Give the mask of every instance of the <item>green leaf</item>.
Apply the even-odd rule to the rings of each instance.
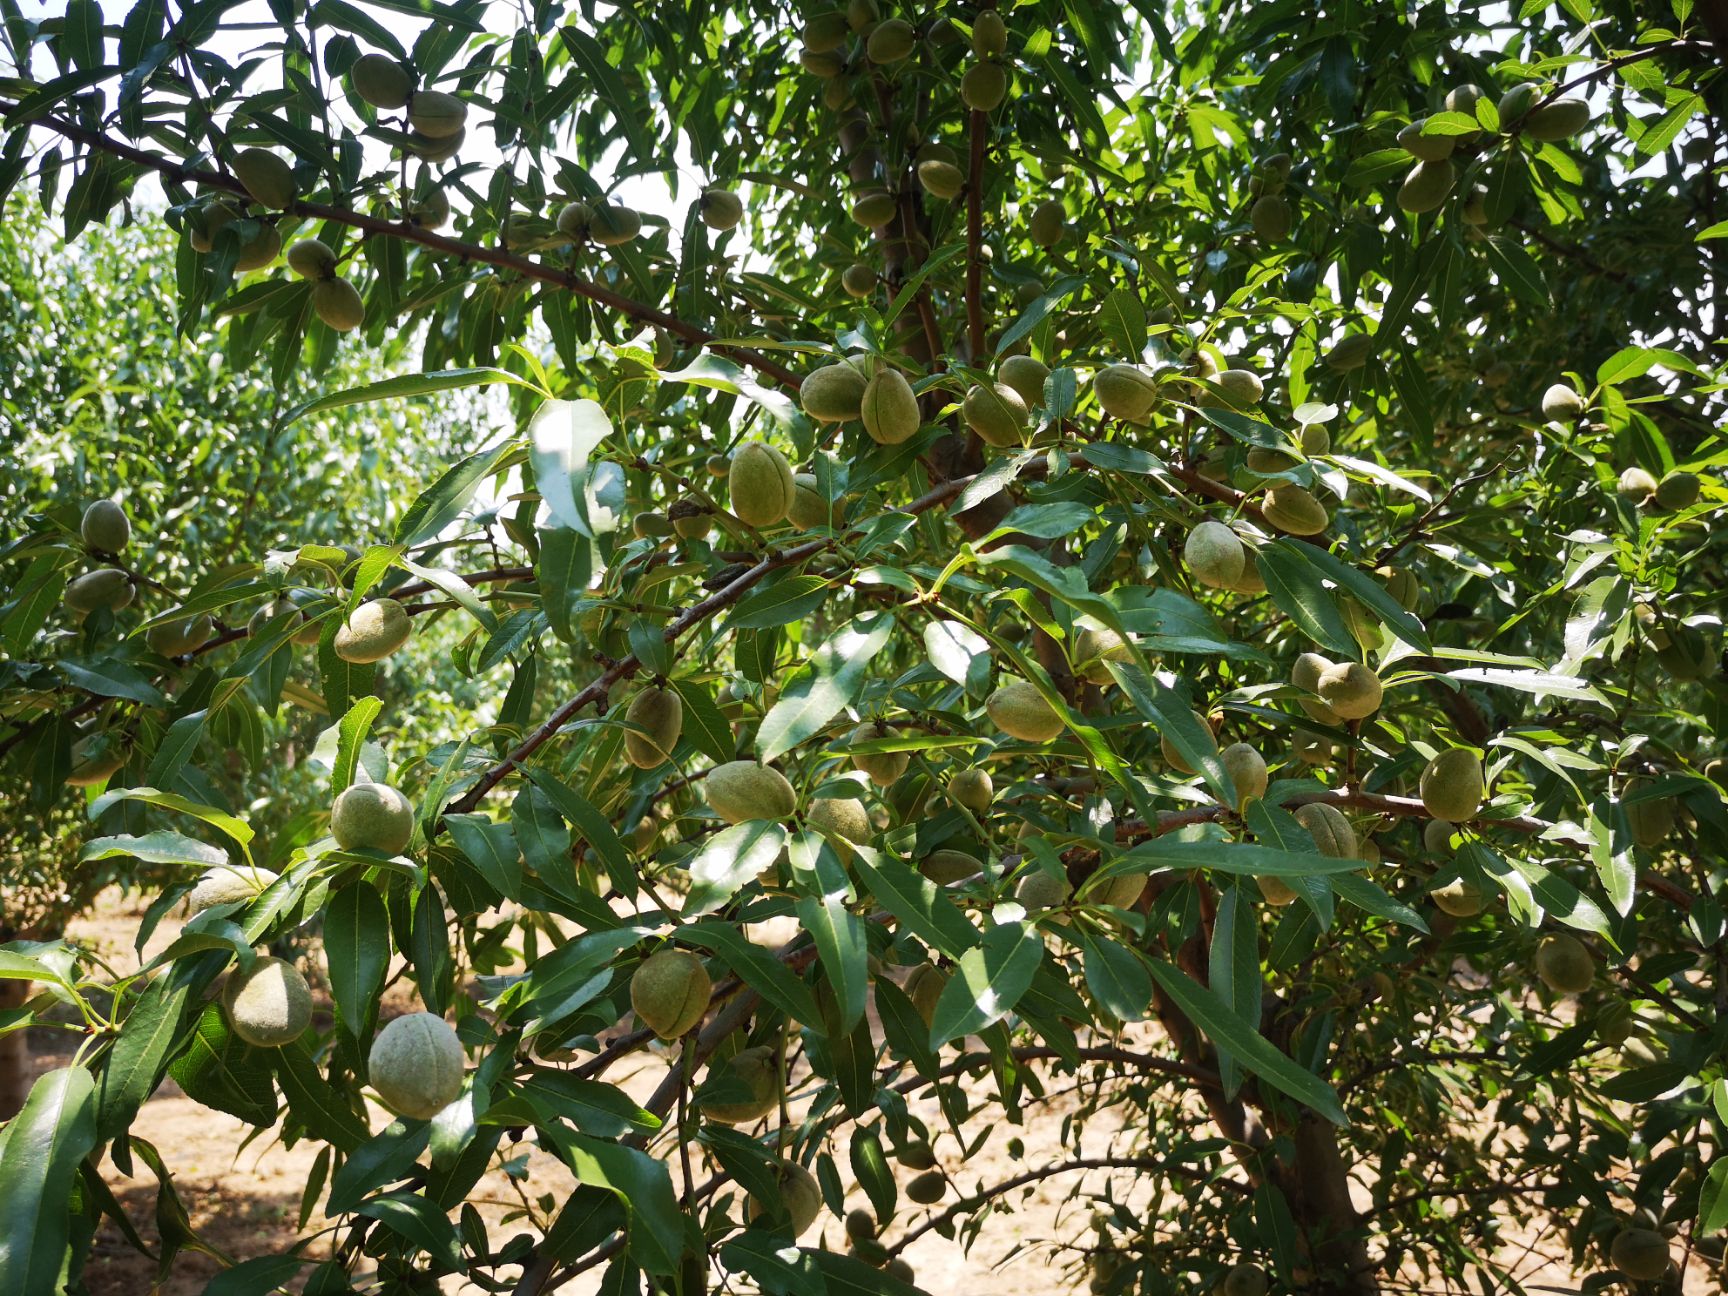
[[[1256,555],[1256,564],[1274,603],[1314,642],[1352,659],[1359,657],[1360,650],[1345,624],[1332,595],[1324,586],[1320,572],[1295,545],[1288,547],[1276,543],[1261,546]]]
[[[521,900],[523,879],[519,848],[509,825],[496,822],[481,813],[448,814],[441,821],[457,847],[493,889],[506,899]]]
[[[545,770],[537,768],[528,771],[528,777],[549,799],[561,815],[573,825],[578,836],[601,861],[615,886],[627,891],[634,874],[626,848],[607,818],[583,796]]]
[[[397,1191],[372,1199],[357,1207],[357,1214],[375,1219],[432,1257],[448,1271],[461,1268],[461,1251],[455,1230],[442,1209],[423,1197]]]
[[[34,1082],[22,1109],[6,1124],[0,1156],[0,1285],[13,1296],[45,1296],[58,1291],[71,1237],[70,1195],[82,1161],[97,1143],[93,1076],[83,1067],[73,1066],[47,1071]]]
[[[96,695],[139,702],[152,706],[164,706],[167,700],[140,670],[124,663],[109,661],[83,662],[61,661],[56,666],[71,685]]]
[[[899,859],[883,856],[868,847],[855,845],[852,866],[860,874],[872,898],[890,912],[907,929],[936,951],[954,960],[981,942],[980,933],[939,886]]]
[[[830,1046],[853,1031],[863,1019],[869,992],[868,945],[862,920],[846,908],[850,890],[847,874],[834,851],[820,833],[807,829],[794,836],[789,845],[789,858],[798,895],[796,906],[801,925],[815,944],[827,988],[833,994],[834,1016],[827,1022]]]
[[[759,726],[757,742],[760,761],[771,761],[815,735],[855,699],[874,660],[886,646],[896,622],[891,615],[884,614],[854,622],[824,643],[783,689],[780,698]]]
[[[366,1122],[348,1104],[346,1100],[319,1072],[304,1044],[298,1042],[270,1051],[278,1083],[292,1115],[316,1137],[330,1143],[343,1152],[351,1152],[371,1138]]]
[[[504,383],[539,391],[537,385],[519,376],[497,368],[484,367],[438,371],[396,377],[326,395],[292,409],[278,421],[277,428],[284,428],[306,416],[352,405],[408,397],[431,395],[453,390],[496,383]]]
[[[1432,651],[1432,646],[1421,622],[1398,602],[1377,579],[1342,561],[1328,551],[1315,546],[1298,544],[1293,540],[1281,539],[1273,543],[1279,548],[1296,555],[1355,598],[1388,625],[1397,637],[1424,652]]]
[[[536,572],[541,593],[542,605],[554,634],[564,643],[575,643],[579,636],[573,620],[575,603],[583,597],[597,572],[592,541],[578,531],[562,526],[540,530],[541,553]]]
[[[330,780],[331,791],[338,795],[353,783],[363,747],[371,726],[382,708],[382,701],[375,696],[368,695],[355,701],[339,724],[337,749]]]
[[[541,1131],[551,1138],[580,1182],[615,1193],[627,1212],[630,1255],[648,1272],[665,1275],[676,1272],[678,1259],[685,1247],[685,1222],[665,1164],[637,1150],[561,1130]]]
[[[697,916],[712,912],[726,903],[738,889],[774,864],[786,842],[786,830],[776,822],[751,820],[730,826],[706,841],[702,848],[687,864],[690,886],[684,909],[685,916]]]
[[[1532,256],[1519,242],[1506,235],[1492,235],[1480,240],[1488,261],[1498,279],[1515,295],[1537,309],[1548,309],[1550,302],[1550,295],[1540,267]]]
[[[546,505],[559,525],[589,538],[598,533],[591,519],[587,498],[588,465],[591,454],[612,431],[612,425],[603,408],[593,400],[548,400],[535,413],[528,426],[535,480]]]
[[[870,1201],[879,1220],[888,1220],[894,1218],[897,1202],[897,1191],[895,1177],[887,1162],[880,1136],[872,1129],[856,1131],[850,1142],[849,1159],[856,1181]]]
[[[1236,805],[1237,795],[1232,776],[1223,764],[1210,728],[1200,722],[1189,705],[1178,696],[1172,688],[1148,674],[1133,662],[1108,661],[1106,667],[1140,713],[1152,722],[1161,737],[1169,740],[1190,767],[1199,771],[1221,804]]]
[[[716,705],[711,691],[707,686],[686,678],[668,680],[670,687],[679,695],[684,707],[684,735],[697,750],[718,764],[733,761],[737,750],[732,728]]]
[[[97,1126],[99,1137],[109,1141],[123,1136],[146,1099],[155,1089],[168,1064],[193,987],[190,978],[168,975],[153,979],[127,1015],[102,1068],[97,1091]]]
[[[253,1257],[221,1272],[206,1285],[201,1296],[269,1296],[290,1283],[302,1268],[313,1261],[285,1255]]]
[[[1117,287],[1108,293],[1098,308],[1094,318],[1099,329],[1112,345],[1112,353],[1125,357],[1132,361],[1141,357],[1146,347],[1147,318],[1145,308],[1137,293],[1126,287]]]
[[[1105,936],[1080,933],[1079,939],[1083,953],[1083,968],[1087,987],[1096,1001],[1114,1017],[1123,1022],[1134,1022],[1144,1017],[1152,995],[1150,976],[1141,960],[1125,946]]]
[[[737,604],[727,622],[732,629],[768,629],[800,621],[827,602],[832,585],[828,579],[812,575],[796,575],[766,588],[754,590]]]
[[[190,815],[217,828],[245,848],[253,840],[254,832],[244,821],[222,810],[190,800],[179,795],[148,787],[133,787],[107,791],[90,805],[89,818],[94,821],[113,805],[128,801],[136,801]]]
[[[507,444],[466,457],[454,464],[430,487],[419,495],[403,515],[396,529],[395,542],[406,548],[416,546],[437,536],[458,517],[480,482],[497,470],[502,460],[509,454],[511,447]],[[320,9],[327,7],[321,0]]]
[[[1182,1012],[1220,1046],[1227,1049],[1246,1067],[1274,1087],[1301,1102],[1335,1124],[1344,1125],[1347,1119],[1331,1085],[1297,1064],[1234,1013],[1211,989],[1201,985],[1169,963],[1155,962],[1150,966],[1153,976]]]
[[[986,932],[980,945],[962,954],[936,1005],[930,1032],[930,1047],[937,1048],[950,1041],[980,1031],[1013,1010],[1030,985],[1044,954],[1044,944],[1035,926],[1024,923],[1002,923]]]
[[[1258,1030],[1261,1015],[1262,983],[1260,968],[1259,933],[1256,907],[1239,884],[1221,888],[1208,955],[1208,977],[1210,988],[1225,1008],[1251,1029]],[[1234,1092],[1238,1067],[1237,1060],[1222,1047],[1219,1052],[1220,1072],[1226,1093]]]
[[[375,887],[361,879],[332,893],[324,916],[324,942],[331,992],[340,1025],[357,1042],[366,1038],[376,1013],[390,957],[389,919],[384,902]]]
[[[1155,838],[1130,848],[1122,858],[1135,860],[1139,865],[1180,870],[1210,869],[1223,873],[1246,876],[1272,875],[1282,878],[1301,878],[1353,872],[1364,867],[1362,861],[1288,851],[1251,843],[1173,840],[1169,838]]]
[[[761,946],[743,936],[734,926],[721,922],[699,922],[682,926],[678,932],[680,940],[711,950],[736,975],[766,1000],[795,1021],[816,1022],[819,1014],[814,1000],[805,984],[779,960]]]
[[[254,1048],[234,1035],[219,1004],[210,1003],[200,1012],[191,1039],[167,1071],[188,1097],[205,1106],[227,1113],[253,1125],[266,1127],[275,1121],[278,1109],[268,1054],[274,1051]]]
[[[120,856],[132,857],[152,864],[183,864],[206,868],[224,865],[230,860],[227,852],[222,849],[169,830],[159,830],[141,836],[117,835],[92,839],[81,848],[79,855],[81,861],[88,862]]]

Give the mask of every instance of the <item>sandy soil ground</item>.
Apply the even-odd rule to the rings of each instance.
[[[170,1081],[146,1104],[133,1131],[162,1149],[191,1214],[192,1227],[213,1246],[239,1259],[282,1252],[298,1237],[301,1194],[321,1145],[307,1142],[292,1148],[263,1140],[240,1147],[251,1127],[190,1101]],[[1085,1290],[1085,1282],[1048,1244],[1052,1238],[1071,1238],[1082,1232],[1091,1209],[1086,1200],[1072,1201],[1079,1175],[1045,1180],[1003,1200],[1004,1209],[988,1217],[969,1251],[933,1232],[920,1237],[906,1252],[921,1287],[936,1294],[996,1291],[1011,1283],[1017,1296],[1048,1296]],[[1003,1125],[989,1143],[960,1168],[950,1141],[943,1161],[964,1185],[1000,1179],[1068,1157],[1124,1153],[1121,1127],[1108,1113],[1089,1120],[1082,1146],[1065,1145],[1063,1114],[1073,1109],[1074,1096],[1059,1097],[1021,1127]],[[471,1197],[488,1224],[494,1243],[526,1229],[525,1209],[546,1199],[561,1202],[573,1183],[564,1167],[525,1141],[507,1150],[517,1166],[514,1177],[494,1168]],[[94,1296],[135,1296],[152,1290],[157,1265],[138,1253],[111,1224],[100,1231],[86,1279]],[[109,896],[70,935],[100,951],[118,967],[134,964],[130,944],[142,906]],[[156,1181],[143,1167],[130,1180],[108,1163],[107,1180],[141,1234],[155,1243]],[[197,1296],[222,1265],[197,1252],[182,1252],[157,1290],[165,1296]],[[610,1076],[640,1100],[665,1075],[665,1059],[643,1054],[628,1073]],[[1130,1202],[1144,1198],[1127,1172],[1093,1170],[1081,1182],[1099,1191],[1114,1174],[1114,1196]],[[1558,1269],[1533,1269],[1520,1265],[1532,1290],[1575,1291],[1577,1282]],[[46,1032],[36,1032],[34,1064],[43,1071],[66,1061]],[[838,1220],[825,1216],[821,1225],[835,1250],[845,1246]],[[560,1290],[587,1296],[600,1286],[597,1274]],[[173,938],[174,924],[163,923],[145,957]],[[386,1015],[418,1006],[405,1000],[385,1006]],[[330,1254],[327,1236],[310,1248],[315,1257]],[[450,1279],[447,1293],[480,1290]],[[325,1220],[315,1213],[308,1230],[323,1228]],[[380,1109],[372,1128],[381,1129],[388,1119]],[[1012,1139],[1024,1148],[1011,1157]],[[1707,1290],[1701,1280],[1687,1292]]]

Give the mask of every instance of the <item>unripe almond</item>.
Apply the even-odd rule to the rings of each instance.
[[[987,711],[991,719],[1002,732],[1024,741],[1042,743],[1055,739],[1065,729],[1065,720],[1052,707],[1034,684],[1018,679],[998,688],[987,701]]]
[[[916,34],[910,24],[900,18],[891,18],[880,23],[871,31],[866,43],[866,53],[871,62],[878,64],[891,64],[907,58],[916,47]]]
[[[1165,763],[1183,775],[1193,775],[1198,771],[1189,763],[1167,732],[1160,732],[1160,750]],[[1207,717],[1199,711],[1191,712],[1202,729],[1210,733],[1211,725]]]
[[[1469,918],[1480,914],[1485,906],[1485,900],[1481,891],[1475,882],[1460,876],[1441,886],[1431,889],[1429,893],[1430,899],[1443,912],[1455,918]]]
[[[322,322],[337,332],[349,332],[360,326],[364,319],[365,308],[360,293],[346,280],[337,276],[314,281],[312,289],[312,303],[314,311]]]
[[[1299,894],[1279,877],[1268,875],[1256,878],[1256,883],[1264,899],[1275,906],[1284,907],[1294,902]]]
[[[1350,334],[1339,340],[1327,353],[1324,362],[1328,367],[1341,372],[1353,371],[1364,366],[1374,350],[1374,335],[1362,333]]]
[[[367,1073],[371,1085],[388,1108],[411,1119],[430,1120],[456,1100],[462,1089],[466,1059],[459,1037],[443,1018],[428,1012],[413,1012],[393,1019],[379,1031],[368,1054]]]
[[[151,650],[165,657],[180,657],[194,652],[208,642],[214,633],[214,623],[207,613],[188,618],[160,623],[146,631],[146,641]]]
[[[1455,181],[1455,167],[1449,159],[1421,162],[1407,175],[1398,192],[1397,203],[1402,210],[1415,214],[1431,212],[1442,204],[1451,190]]]
[[[100,608],[115,612],[122,610],[133,601],[136,591],[129,575],[124,571],[113,568],[99,568],[74,578],[65,588],[62,598],[66,608],[81,617]]]
[[[794,474],[794,485],[792,501],[788,511],[788,519],[800,529],[808,530],[820,527],[841,527],[845,520],[844,500],[831,503],[822,495],[816,475],[807,473]]]
[[[381,851],[392,856],[401,854],[407,847],[412,837],[414,822],[413,806],[400,791],[388,785],[368,782],[352,784],[338,796],[331,809],[331,832],[339,847],[345,850],[367,849]]]
[[[832,51],[843,45],[847,39],[850,30],[844,13],[838,10],[818,12],[806,20],[802,32],[804,48],[820,53]]]
[[[1654,476],[1642,468],[1634,466],[1626,469],[1620,474],[1616,484],[1617,494],[1636,505],[1643,505],[1653,498],[1659,485]]]
[[[957,166],[945,161],[932,159],[917,163],[916,174],[920,185],[926,192],[939,199],[952,200],[964,191],[966,180],[965,173]]]
[[[739,760],[715,766],[703,782],[704,794],[711,808],[730,825],[752,820],[784,821],[794,813],[797,801],[794,789],[781,772],[755,761]]]
[[[442,162],[456,155],[465,141],[466,131],[465,126],[446,136],[435,136],[417,131],[411,132],[404,146],[405,151],[427,162]]]
[[[990,809],[994,796],[993,782],[987,771],[975,768],[956,771],[949,779],[946,786],[947,793],[952,800],[977,814],[984,814]]]
[[[916,434],[922,422],[917,399],[909,382],[898,369],[884,367],[864,387],[861,403],[861,416],[866,432],[877,444],[892,445],[902,443]]]
[[[733,513],[748,525],[759,528],[771,526],[785,518],[791,506],[794,487],[792,470],[786,458],[777,448],[762,442],[750,442],[740,447],[733,455],[729,470],[729,496]]]
[[[617,246],[629,242],[639,234],[642,224],[640,214],[629,207],[609,202],[603,202],[594,207],[589,233],[591,238],[602,246]]]
[[[1455,149],[1457,137],[1449,135],[1423,135],[1422,131],[1426,118],[1413,121],[1399,132],[1396,142],[1407,152],[1423,162],[1436,162],[1449,158]]]
[[[805,377],[799,387],[800,404],[807,415],[820,422],[842,422],[858,419],[861,415],[867,384],[864,376],[856,366],[844,361],[819,367]]]
[[[1415,576],[1408,570],[1387,565],[1376,568],[1375,573],[1381,580],[1390,595],[1408,611],[1414,611],[1421,603],[1421,587]]]
[[[1021,878],[1016,887],[1015,898],[1029,913],[1039,913],[1059,906],[1066,902],[1072,889],[1066,876],[1050,873],[1035,867]]]
[[[1695,474],[1678,470],[1666,474],[1657,485],[1653,496],[1655,504],[1660,508],[1671,511],[1683,510],[1696,503],[1700,495],[1700,480]]]
[[[918,863],[919,871],[927,878],[941,886],[948,886],[980,874],[982,863],[975,857],[960,851],[949,849],[940,849],[933,852]]]
[[[1610,1249],[1610,1259],[1615,1269],[1634,1281],[1655,1281],[1666,1277],[1672,1267],[1668,1239],[1657,1230],[1648,1228],[1628,1228],[1622,1230],[1615,1236]]]
[[[968,108],[974,111],[987,113],[995,110],[1005,99],[1008,87],[1008,74],[1000,64],[988,60],[974,65],[962,76],[961,95]]]
[[[1555,100],[1532,111],[1524,123],[1524,134],[1537,141],[1552,142],[1568,139],[1582,131],[1591,121],[1591,110],[1588,102],[1579,98],[1570,97]]]
[[[1132,654],[1122,635],[1108,628],[1095,629],[1087,628],[1081,630],[1075,641],[1073,662],[1076,673],[1092,684],[1107,685],[1114,680],[1106,664],[1111,661],[1132,661]]]
[[[1675,820],[1675,809],[1672,799],[1664,797],[1631,802],[1624,806],[1635,845],[1645,849],[1654,849],[1672,830]],[[1634,789],[1629,785],[1627,793]]]
[[[310,1024],[312,1009],[311,992],[306,980],[292,964],[275,957],[259,957],[245,973],[237,969],[229,974],[222,1001],[225,1014],[235,1034],[249,1045],[268,1048],[282,1047],[299,1038]]]
[[[1420,796],[1430,815],[1456,824],[1473,820],[1480,809],[1485,791],[1481,762],[1472,751],[1460,747],[1439,752],[1424,769],[1419,781]]]
[[[948,980],[948,975],[928,961],[917,966],[907,978],[903,989],[927,1027],[932,1024],[935,1009]]]
[[[967,393],[962,404],[962,416],[967,425],[988,444],[997,447],[1021,446],[1024,442],[1030,413],[1020,394],[1004,382],[974,385]]]
[[[1329,521],[1327,510],[1306,488],[1290,484],[1280,484],[1267,492],[1262,507],[1262,513],[1268,523],[1280,530],[1295,535],[1314,535],[1324,531]]]
[[[740,223],[743,213],[742,200],[736,192],[721,188],[708,188],[702,194],[698,203],[700,216],[704,224],[716,231],[730,230]]]
[[[633,974],[629,988],[632,1007],[639,1020],[662,1039],[677,1039],[688,1033],[705,1015],[712,992],[711,980],[701,960],[689,951],[664,947],[644,961]]]
[[[1431,819],[1423,827],[1422,838],[1424,847],[1429,853],[1445,858],[1451,858],[1453,854],[1452,839],[1456,827],[1445,819]]]
[[[999,13],[993,10],[985,10],[977,14],[972,26],[972,51],[981,59],[998,58],[1006,52],[1008,37],[1007,27]]]
[[[640,769],[653,769],[668,760],[681,735],[683,718],[683,705],[680,695],[673,690],[650,687],[638,692],[626,709],[625,719],[646,732],[625,732],[625,752],[631,764]]]
[[[841,282],[843,290],[849,295],[856,298],[868,297],[875,289],[877,280],[876,271],[867,264],[855,263],[846,268],[842,273]]]
[[[1267,194],[1259,198],[1250,209],[1250,222],[1257,238],[1267,244],[1280,243],[1288,237],[1293,223],[1293,215],[1290,203],[1283,195]]]
[[[1096,373],[1093,385],[1100,406],[1112,417],[1134,424],[1145,424],[1159,399],[1159,384],[1148,374],[1133,364],[1112,364]]]
[[[414,131],[433,140],[447,139],[466,129],[467,105],[454,95],[439,91],[421,90],[414,93],[408,104],[409,123]]]
[[[343,660],[358,664],[374,663],[389,657],[407,643],[412,631],[412,622],[402,604],[392,598],[381,598],[360,604],[337,631],[333,643],[335,654]]]
[[[1542,86],[1531,81],[1515,85],[1507,90],[1497,102],[1497,112],[1502,132],[1507,132],[1529,113],[1542,96]]]
[[[1052,198],[1039,203],[1032,212],[1028,224],[1029,233],[1034,243],[1043,248],[1051,248],[1061,241],[1066,231],[1066,220],[1065,209],[1061,201]]]
[[[709,1118],[730,1125],[749,1124],[769,1114],[777,1104],[779,1093],[779,1075],[772,1048],[764,1046],[744,1049],[723,1061],[709,1063],[709,1076],[723,1076],[733,1089],[742,1089],[745,1095],[730,1099],[704,1098],[701,1103],[702,1113]]]
[[[112,499],[100,499],[89,504],[81,517],[80,534],[85,545],[95,551],[117,554],[127,547],[131,532],[129,519],[123,508]]]
[[[884,227],[894,219],[898,207],[893,196],[885,191],[875,191],[859,197],[853,204],[851,210],[852,218],[859,224],[872,229]]]
[[[1380,707],[1383,696],[1383,686],[1375,672],[1360,662],[1347,662],[1331,666],[1320,674],[1317,690],[1322,701],[1341,717],[1348,720],[1359,720],[1374,714]]]
[[[1237,796],[1233,809],[1241,811],[1249,801],[1263,796],[1269,784],[1269,773],[1265,761],[1253,747],[1239,741],[1220,750],[1220,759],[1231,775]]]
[[[274,225],[255,222],[255,232],[240,245],[235,255],[234,270],[245,274],[263,268],[273,262],[281,251],[281,236]]]
[[[1538,946],[1536,957],[1536,973],[1547,987],[1559,994],[1576,995],[1588,990],[1594,981],[1595,969],[1594,961],[1585,946],[1575,938],[1566,934],[1556,933],[1545,936]]]
[[[414,76],[397,61],[383,54],[369,53],[360,57],[349,70],[350,86],[358,97],[374,107],[390,111],[399,110],[407,105],[414,91]]]
[[[822,80],[831,80],[838,77],[845,68],[845,60],[837,51],[830,49],[817,49],[806,46],[799,53],[799,61],[804,70]]]
[[[1183,558],[1191,573],[1200,583],[1217,588],[1227,588],[1240,579],[1246,560],[1246,550],[1230,526],[1214,520],[1206,520],[1194,527],[1184,543]]]
[[[1544,418],[1557,422],[1572,422],[1585,412],[1585,404],[1581,396],[1568,384],[1556,383],[1547,388],[1542,397],[1541,406]]]
[[[933,1169],[916,1175],[906,1186],[906,1194],[909,1200],[919,1205],[932,1205],[942,1200],[946,1194],[948,1185],[945,1175],[939,1170]]]
[[[1294,813],[1294,817],[1313,839],[1319,853],[1330,858],[1352,859],[1357,857],[1357,838],[1348,820],[1335,806],[1320,801],[1299,806]]]
[[[911,752],[857,753],[850,758],[854,767],[867,775],[876,786],[886,788],[894,784],[909,768],[911,761]],[[847,741],[852,745],[898,737],[898,732],[888,726],[866,721],[852,730]]]
[[[805,815],[808,824],[828,837],[838,848],[843,863],[852,857],[851,844],[866,844],[871,840],[872,830],[869,814],[863,803],[855,798],[822,797],[811,800]]]
[[[277,155],[265,148],[246,148],[236,155],[233,164],[234,174],[253,200],[262,206],[274,210],[283,210],[294,202],[296,190],[291,166]]]
[[[1199,400],[1203,406],[1216,407],[1221,403],[1228,408],[1246,409],[1258,404],[1264,393],[1264,386],[1260,377],[1251,370],[1232,368],[1218,373],[1212,380],[1218,392],[1205,391]]]
[[[314,237],[298,241],[289,248],[286,259],[289,269],[302,278],[317,280],[327,278],[335,273],[337,262],[335,254],[330,247]]]
[[[1046,365],[1029,355],[1014,355],[1003,360],[998,370],[998,380],[1018,393],[1029,410],[1042,405],[1045,380],[1049,377],[1050,371]]]

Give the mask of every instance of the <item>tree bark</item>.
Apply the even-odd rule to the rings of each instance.
[[[9,1120],[22,1108],[31,1084],[30,1054],[26,1031],[16,1030],[0,1036],[0,1121]],[[21,1007],[30,996],[30,982],[18,980],[0,980],[0,1014]]]

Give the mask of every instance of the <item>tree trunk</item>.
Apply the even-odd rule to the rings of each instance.
[[[1319,1296],[1373,1296],[1380,1291],[1374,1267],[1367,1251],[1364,1224],[1351,1199],[1347,1166],[1340,1149],[1337,1129],[1321,1118],[1307,1113],[1290,1132],[1295,1154],[1279,1171],[1278,1184],[1290,1208],[1298,1230],[1298,1245],[1311,1275],[1306,1290]]]
[[[30,1088],[30,1054],[25,1030],[16,1030],[0,1036],[0,1121],[9,1119],[21,1109]],[[0,980],[0,1014],[21,1007],[30,996],[30,982],[18,980]]]

